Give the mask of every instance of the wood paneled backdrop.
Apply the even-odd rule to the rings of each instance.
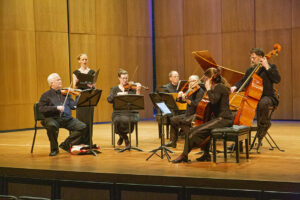
[[[179,71],[181,78],[185,79],[194,72],[201,76],[203,73],[191,54],[192,51],[208,49],[219,64],[237,70],[244,72],[249,65],[249,49],[253,47],[262,47],[266,52],[272,49],[272,44],[278,42],[284,47],[278,57],[272,58],[271,62],[277,64],[283,81],[277,86],[280,93],[280,105],[273,118],[278,119],[300,119],[300,85],[297,80],[300,76],[300,58],[297,54],[300,50],[300,0],[113,0],[0,0],[0,63],[1,69],[0,78],[1,82],[0,115],[0,130],[20,129],[33,127],[33,104],[38,101],[41,94],[48,89],[47,76],[54,71],[62,76],[64,86],[68,86],[72,72],[78,67],[77,55],[81,53],[87,53],[89,57],[89,66],[94,69],[100,69],[97,87],[103,90],[103,94],[95,113],[95,122],[111,121],[112,106],[106,101],[110,88],[118,83],[117,74],[120,67],[128,70],[131,76],[138,66],[135,76],[129,78],[152,88],[153,84],[153,66],[156,65],[156,85],[159,86],[168,82],[168,72],[175,69]],[[151,103],[147,92],[144,92],[146,109],[141,112],[141,118],[149,118],[153,116]],[[153,63],[152,38],[155,37],[155,57],[156,63]],[[152,37],[152,15],[154,19],[154,25],[155,35]]]

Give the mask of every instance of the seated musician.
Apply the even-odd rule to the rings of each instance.
[[[179,75],[177,71],[170,71],[169,74],[169,78],[170,82],[167,84],[163,86],[162,85],[163,91],[163,92],[170,93],[175,93],[177,92],[177,88],[179,80]]]
[[[42,125],[47,129],[47,133],[50,143],[50,147],[51,151],[49,156],[55,156],[59,153],[58,144],[58,140],[57,142],[59,128],[65,128],[72,132],[59,146],[59,147],[68,152],[70,152],[70,148],[74,145],[80,144],[80,142],[82,135],[82,131],[86,128],[86,124],[85,124],[77,119],[72,118],[71,113],[71,109],[75,109],[76,105],[71,96],[69,94],[67,97],[61,93],[62,83],[60,76],[56,73],[53,73],[48,76],[48,81],[50,89],[41,96],[39,103],[39,109],[44,115],[46,119],[42,121]]]
[[[183,131],[184,135],[190,130],[191,124],[192,121],[196,112],[196,109],[198,104],[202,98],[204,94],[204,89],[199,86],[199,77],[196,75],[191,75],[189,78],[189,86],[190,90],[194,90],[194,93],[190,94],[186,93],[183,93],[181,90],[178,94],[178,98],[187,103],[187,109],[184,114],[178,115],[171,117],[170,122],[171,127],[170,136],[170,142],[165,146],[176,148],[177,141],[179,133],[179,127]]]
[[[172,161],[173,163],[188,162],[188,155],[191,150],[195,147],[199,147],[200,146],[204,153],[201,157],[197,158],[197,161],[201,162],[206,161],[210,161],[211,159],[209,152],[210,143],[209,141],[210,131],[215,128],[229,127],[233,125],[233,117],[231,112],[229,108],[229,100],[230,86],[224,78],[223,79],[216,68],[210,68],[204,72],[205,78],[205,86],[209,100],[211,104],[212,113],[214,117],[209,121],[191,129],[185,139],[185,143],[183,152],[176,159]]]
[[[117,143],[118,145],[122,145],[122,144],[125,139],[125,143],[126,147],[130,146],[127,134],[132,132],[134,128],[134,126],[133,122],[139,120],[139,117],[138,112],[134,111],[123,110],[121,111],[114,110],[112,116],[112,120],[114,124],[115,128],[115,133],[119,134],[119,139]],[[136,89],[130,88],[132,87],[126,88],[130,86],[128,82],[128,72],[124,70],[120,70],[118,74],[118,77],[120,84],[111,88],[109,96],[108,95],[107,100],[109,103],[113,103],[113,100],[115,96],[122,95],[133,94],[137,94],[139,95],[141,91],[141,84],[139,83],[135,83]],[[131,130],[129,130],[129,122],[131,116],[131,125],[130,123]]]
[[[247,70],[244,77],[238,82],[235,86],[231,87],[231,92],[238,90],[246,80],[256,66],[260,64],[261,66],[257,73],[263,80],[263,92],[260,100],[257,106],[257,124],[258,128],[257,135],[259,142],[263,139],[271,125],[269,117],[269,107],[278,105],[279,101],[275,95],[273,85],[275,83],[279,83],[281,79],[277,69],[276,65],[268,63],[263,50],[259,48],[254,48],[250,50],[250,58],[251,66]]]

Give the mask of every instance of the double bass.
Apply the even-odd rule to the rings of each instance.
[[[241,102],[240,106],[235,117],[234,122],[235,125],[242,125],[251,126],[253,120],[256,112],[257,105],[260,100],[263,90],[263,82],[261,77],[257,75],[257,71],[261,68],[261,63],[254,68],[254,69],[243,84],[239,89],[237,93],[238,94],[249,82],[250,80],[250,83],[246,90]],[[273,49],[273,50],[268,53],[265,57],[268,59],[273,55],[278,55],[278,54],[281,50],[281,46],[278,44],[274,44]],[[231,98],[230,102],[232,102],[236,95],[235,95]]]

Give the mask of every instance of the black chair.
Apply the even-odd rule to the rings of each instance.
[[[34,104],[34,116],[35,124],[34,128],[35,130],[33,140],[31,149],[31,153],[33,153],[33,150],[35,142],[37,130],[38,126],[37,128],[37,122],[45,119],[44,115],[39,111],[39,104],[38,102]]]
[[[115,133],[116,135],[114,128],[114,123],[112,120],[111,127],[112,140],[112,144],[115,149]],[[136,135],[136,147],[138,147],[138,121],[134,121],[136,122],[132,122],[134,123],[134,127]]]
[[[257,144],[255,143],[257,138],[257,133],[258,127],[256,126],[251,126],[250,131],[250,133],[254,131],[256,131],[256,134],[250,147],[250,150],[255,149],[259,152],[259,148],[263,145],[259,142]],[[268,131],[267,133],[264,138],[265,138],[267,142],[268,142],[270,146],[270,150],[274,150],[274,148],[276,148],[280,151],[284,152],[285,150],[279,148],[279,147],[269,133]],[[269,113],[268,117],[270,121],[272,119],[272,115],[277,108],[277,106],[270,106],[269,109]],[[253,147],[256,145],[256,148]]]
[[[0,200],[18,200],[18,198],[14,196],[10,195],[0,195]]]
[[[249,159],[249,133],[250,129],[248,126],[244,126],[234,125],[232,127],[218,128],[213,129],[211,132],[211,137],[213,145],[213,162],[217,163],[216,162],[216,151],[217,153],[216,146],[216,141],[219,140],[223,140],[224,150],[224,158],[227,159],[227,141],[233,141],[235,146],[234,150],[236,151],[236,162],[239,163],[239,156],[241,145],[243,140],[245,140],[246,156],[247,159]]]

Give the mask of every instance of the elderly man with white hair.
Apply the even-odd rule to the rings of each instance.
[[[42,125],[47,129],[47,133],[50,143],[50,147],[51,151],[49,156],[55,156],[59,153],[58,144],[58,140],[57,142],[59,128],[65,128],[69,130],[70,134],[65,141],[60,144],[59,147],[68,152],[70,152],[70,148],[74,145],[79,144],[82,135],[82,131],[86,128],[86,124],[85,124],[77,119],[74,119],[71,115],[71,109],[76,109],[76,104],[70,95],[66,96],[66,95],[61,94],[62,82],[60,77],[57,73],[53,73],[48,76],[48,81],[50,89],[43,94],[42,95],[39,102],[39,109],[44,115],[46,119],[42,121]]]
[[[171,126],[170,135],[170,142],[165,146],[176,148],[180,128],[183,131],[185,135],[190,131],[192,121],[196,112],[197,106],[203,97],[205,91],[206,90],[199,86],[200,83],[199,76],[195,75],[191,75],[188,80],[189,84],[189,91],[191,91],[192,92],[183,93],[181,90],[178,94],[178,97],[179,101],[188,103],[187,104],[187,108],[185,113],[171,117],[170,122]]]

